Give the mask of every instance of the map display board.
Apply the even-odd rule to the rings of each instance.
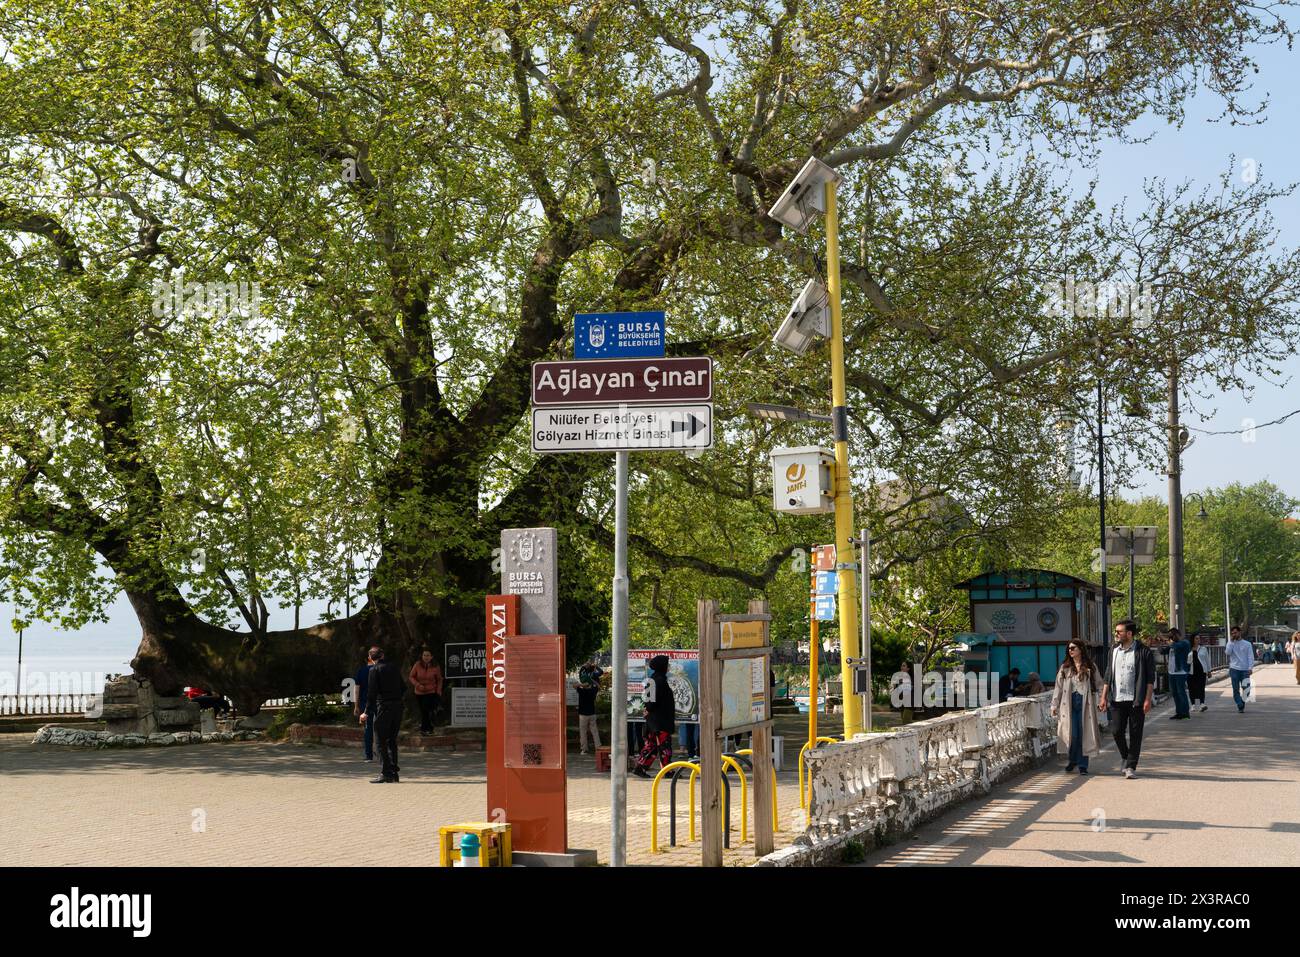
[[[765,719],[766,692],[767,678],[765,657],[728,659],[722,662],[722,692],[721,729],[725,731],[731,728],[742,727]]]

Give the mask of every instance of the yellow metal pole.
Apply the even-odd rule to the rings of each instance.
[[[819,658],[819,626],[816,614],[815,584],[816,580],[815,568],[810,577],[810,673],[808,740],[808,747],[815,747],[817,735],[818,690],[819,678],[818,672]]]
[[[858,634],[858,601],[856,573],[852,566],[854,518],[849,471],[845,357],[841,304],[841,292],[836,185],[832,179],[825,184],[827,248],[827,285],[831,315],[832,412],[835,444],[835,500],[836,555],[838,582],[838,612],[840,631],[842,694],[845,742],[863,731],[861,701],[853,692],[853,668],[847,659],[859,657],[854,651],[860,642]]]

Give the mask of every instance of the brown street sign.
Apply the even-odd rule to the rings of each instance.
[[[569,360],[536,362],[532,368],[532,403],[537,406],[560,405],[605,405],[627,403],[707,402],[712,398],[712,360],[708,357],[674,357],[670,358],[642,358],[615,360]]]

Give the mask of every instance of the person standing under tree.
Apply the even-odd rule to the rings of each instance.
[[[373,722],[375,741],[379,748],[382,766],[380,775],[369,783],[400,783],[397,744],[403,709],[404,684],[398,666],[387,661],[381,648],[375,645],[370,650],[370,659],[375,663],[370,671],[367,698],[367,710],[361,717],[361,722]]]
[[[367,699],[370,671],[373,666],[374,662],[368,655],[354,677],[353,702],[353,714],[358,718],[367,711]],[[363,741],[363,750],[366,761],[374,761],[373,749],[374,729],[372,724],[363,721],[364,728]]]
[[[1098,711],[1106,711],[1109,704],[1113,704],[1115,712],[1113,736],[1124,766],[1122,771],[1126,779],[1135,778],[1141,747],[1145,717],[1152,707],[1156,671],[1154,653],[1136,638],[1136,624],[1128,619],[1117,624],[1114,632],[1116,641],[1111,650],[1107,675]]]
[[[649,675],[645,682],[643,693],[645,704],[645,740],[632,773],[639,777],[649,777],[648,771],[657,757],[662,767],[672,762],[672,735],[675,729],[675,701],[667,680],[668,656],[658,655],[649,660]]]
[[[412,666],[408,678],[413,688],[420,711],[422,735],[432,733],[440,704],[443,687],[443,677],[441,669],[434,661],[432,652],[427,648],[422,648],[419,660]]]
[[[1300,686],[1300,631],[1296,631],[1292,636],[1290,641],[1287,646],[1287,650],[1293,664],[1296,683]]]
[[[593,751],[602,747],[597,722],[596,701],[603,672],[593,661],[582,667],[579,672],[577,689],[578,705],[580,754],[588,754],[587,745],[588,735],[590,735]]]

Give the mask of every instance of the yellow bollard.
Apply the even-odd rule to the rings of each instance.
[[[776,795],[777,794],[775,761],[773,764],[773,783],[772,818],[773,832],[775,833],[780,831],[778,823],[777,802]],[[748,756],[752,759],[752,749],[744,749],[736,752],[737,756]]]
[[[747,784],[743,769],[734,758],[723,755],[722,760],[724,765],[734,768],[740,779],[741,789],[741,845],[747,842],[747,836],[748,805],[747,798]]]
[[[675,769],[688,767],[693,769],[692,780],[698,771],[698,765],[691,762],[681,761],[675,761],[663,766],[652,782],[651,803],[651,853],[660,853],[657,842],[657,796],[659,784],[666,773]],[[691,840],[694,840],[693,831],[693,812],[694,796],[692,791],[692,833]]]

